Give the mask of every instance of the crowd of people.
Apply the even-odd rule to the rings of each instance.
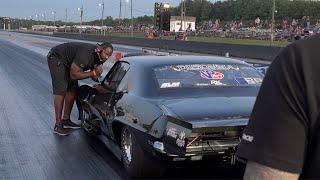
[[[255,19],[247,21],[240,20],[226,21],[222,21],[219,19],[204,21],[197,23],[196,27],[196,31],[192,32],[187,32],[188,36],[207,36],[224,37],[241,38],[264,39],[269,39],[273,28],[275,35],[275,40],[286,40],[291,41],[299,39],[304,37],[309,36],[313,33],[318,33],[316,29],[320,27],[320,20],[312,21],[309,16],[304,16],[299,19],[283,19],[280,21],[276,21],[275,25],[268,19],[265,20],[258,17]],[[134,32],[143,32],[147,34],[151,32],[154,34],[159,34],[158,30],[154,28],[153,24],[140,23],[134,25],[133,28]],[[117,25],[109,29],[108,31],[113,32],[127,32],[131,31],[131,26],[123,24],[121,26]]]
[[[186,36],[195,36],[220,37],[258,39],[264,40],[268,38],[269,40],[273,29],[275,40],[292,41],[303,38],[310,35],[320,33],[320,19],[316,20],[311,20],[309,16],[304,16],[299,19],[282,19],[280,22],[278,19],[274,25],[269,19],[264,20],[259,17],[255,19],[247,21],[242,20],[222,21],[218,19],[200,22],[196,24],[196,31],[187,30]],[[140,32],[145,33],[147,38],[151,38],[150,33],[153,37],[157,37],[161,34],[166,35],[175,35],[178,33],[170,32],[160,32],[157,27],[156,29],[152,23],[135,23],[132,28],[130,24],[122,23],[112,26],[104,26],[102,29],[101,26],[74,26],[65,28],[61,27],[54,30],[46,28],[38,28],[39,31],[44,31],[79,32],[80,30],[84,33],[98,33],[103,30],[107,32],[117,33],[117,32],[121,33],[125,32],[129,33],[132,29],[135,32]]]
[[[254,38],[263,39],[263,37],[269,38],[273,28],[276,39],[281,40],[294,40],[302,38],[302,37],[311,35],[313,33],[318,33],[316,29],[320,27],[320,20],[318,20],[312,23],[312,22],[309,16],[304,16],[300,19],[284,19],[280,22],[276,22],[274,25],[270,20],[263,20],[258,17],[256,19],[245,22],[241,20],[221,22],[218,18],[214,22],[210,20],[201,22],[197,26],[197,32],[203,35],[208,36],[231,37],[237,37]]]

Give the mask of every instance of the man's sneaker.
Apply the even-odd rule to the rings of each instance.
[[[81,128],[81,126],[77,124],[72,122],[70,119],[65,119],[67,120],[63,120],[62,123],[64,128],[73,129],[77,129]]]
[[[64,128],[62,124],[58,125],[57,123],[54,128],[54,133],[62,136],[66,136],[70,134],[69,133],[70,131],[69,130]]]

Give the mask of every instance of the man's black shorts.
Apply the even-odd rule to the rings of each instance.
[[[54,95],[60,95],[65,96],[66,94],[66,92],[73,92],[77,90],[78,86],[78,81],[74,80],[71,80],[70,75],[70,69],[65,66],[62,60],[56,57],[52,56],[50,56],[50,52],[47,57],[48,64],[52,80],[52,84],[53,92]]]

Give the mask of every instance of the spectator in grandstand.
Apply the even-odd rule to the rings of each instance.
[[[287,19],[283,19],[282,22],[282,27],[283,29],[287,29],[288,24],[288,20]]]
[[[294,29],[297,27],[297,21],[294,19],[293,18],[291,25]]]
[[[258,27],[260,26],[260,23],[261,21],[259,17],[258,16],[255,20],[255,26]]]
[[[303,16],[302,19],[301,24],[302,22],[301,26],[304,28],[308,27],[307,26],[306,16]]]
[[[220,28],[220,19],[216,19],[215,22],[215,28],[218,29]]]
[[[239,20],[238,24],[238,28],[242,28],[243,27],[243,23],[242,20]]]
[[[310,27],[310,17],[308,15],[306,18],[307,29],[311,28]]]
[[[316,23],[316,27],[320,27],[320,19],[318,19]]]

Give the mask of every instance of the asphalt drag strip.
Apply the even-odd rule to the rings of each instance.
[[[52,130],[54,125],[53,97],[51,91],[51,80],[45,57],[34,52],[20,47],[0,39],[0,129],[0,179],[122,179],[126,178],[123,168],[120,163],[105,147],[101,142],[89,137],[81,130],[77,130],[67,137],[60,137],[54,134]],[[74,110],[73,119],[76,118]]]
[[[44,53],[52,46],[47,46],[42,49],[40,45],[48,42],[48,39],[42,38],[28,39],[24,42],[35,42],[40,47],[34,48],[21,43],[19,46],[20,38],[16,37],[16,43],[12,43],[0,37],[0,179],[115,179],[126,179],[127,177],[123,166],[101,141],[86,135],[82,129],[74,131],[69,137],[61,137],[53,134],[54,120],[53,98],[51,86],[51,80],[49,71]],[[207,161],[203,162],[181,163],[185,165],[172,168],[165,174],[163,178],[176,179],[187,178],[198,179],[202,178],[217,179],[238,179],[242,177],[244,169],[243,166],[239,166],[232,167],[224,165],[220,166],[214,161]],[[73,121],[77,122],[77,110],[74,109],[72,116]],[[131,51],[125,47],[121,47],[123,51],[127,52]]]

